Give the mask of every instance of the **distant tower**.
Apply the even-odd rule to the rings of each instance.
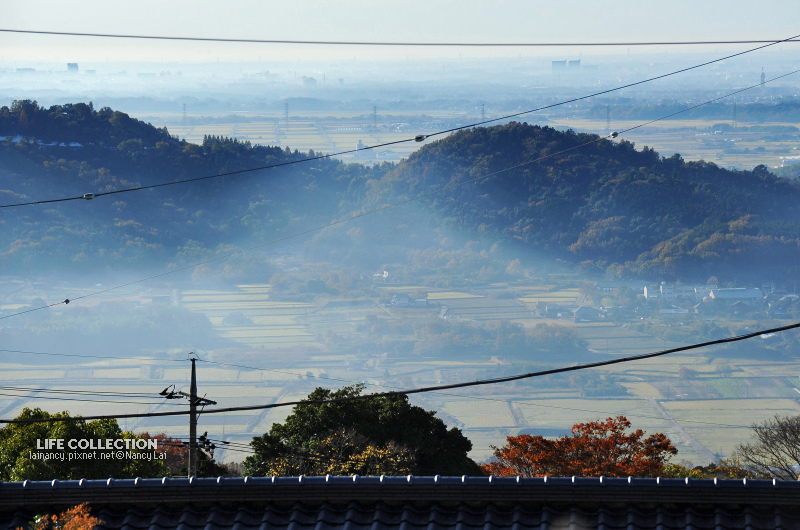
[[[765,84],[765,74],[763,66],[760,80],[761,90],[763,92]]]
[[[481,120],[482,122],[485,121],[485,104],[482,103],[481,106]]]
[[[289,104],[287,101],[285,104],[285,119],[287,131],[288,131],[289,127]]]

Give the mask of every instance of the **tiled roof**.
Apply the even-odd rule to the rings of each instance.
[[[105,522],[104,528],[131,530],[158,529],[229,529],[242,530],[259,528],[326,529],[442,528],[553,529],[561,528],[654,529],[703,528],[716,529],[800,529],[800,481],[580,478],[415,477],[280,477],[276,478],[168,479],[0,483],[0,529],[24,526],[35,514],[56,511],[87,501],[94,514]]]

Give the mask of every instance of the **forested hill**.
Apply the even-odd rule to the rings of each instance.
[[[151,267],[160,270],[196,263],[252,244],[263,243],[328,223],[339,215],[338,198],[347,197],[353,183],[380,173],[381,167],[372,169],[322,158],[309,163],[291,164],[315,155],[285,148],[257,146],[227,138],[207,137],[200,146],[182,141],[163,130],[107,108],[96,110],[87,104],[59,105],[45,109],[30,101],[17,101],[10,107],[0,107],[0,205],[61,198],[214,175],[273,165],[281,166],[197,182],[78,201],[0,209],[0,266],[7,275],[23,271],[115,269]],[[270,277],[263,259],[254,253],[216,264],[229,272]]]
[[[559,257],[583,263],[590,270],[610,268],[619,275],[706,279],[711,274],[733,277],[785,278],[796,274],[800,248],[800,187],[793,181],[776,178],[762,165],[751,171],[730,171],[705,162],[684,162],[678,155],[665,159],[649,148],[637,151],[632,143],[517,123],[503,126],[462,131],[422,149],[386,176],[372,190],[374,200],[419,195],[447,185],[456,187],[428,199],[458,228],[488,237],[499,236],[530,248],[548,251]],[[512,167],[516,168],[462,185],[466,181]]]
[[[62,270],[149,264],[160,270],[196,263],[234,250],[317,228],[346,217],[427,194],[408,204],[290,240],[304,251],[305,259],[379,270],[388,263],[423,273],[479,268],[485,280],[504,272],[507,260],[530,255],[578,263],[586,271],[653,278],[781,280],[797,276],[800,253],[800,187],[793,181],[777,178],[761,166],[752,171],[729,171],[705,162],[687,163],[678,156],[663,158],[651,149],[636,150],[629,142],[517,123],[465,130],[425,146],[401,164],[369,167],[323,159],[181,185],[79,201],[0,210],[0,264],[7,273],[54,268]],[[302,160],[312,154],[208,136],[201,145],[189,144],[121,112],[79,104],[40,108],[35,102],[21,101],[0,109],[0,204],[52,199],[210,175]],[[233,277],[269,274],[265,256],[249,253],[219,265]]]

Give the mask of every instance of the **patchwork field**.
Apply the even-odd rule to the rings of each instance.
[[[274,302],[269,299],[270,286],[266,285],[240,285],[237,292],[190,290],[182,292],[180,296],[182,306],[205,315],[221,337],[231,339],[243,345],[254,347],[276,347],[299,344],[310,345],[318,344],[312,333],[302,319],[315,309],[312,305],[289,302]]]
[[[530,288],[526,294],[518,299],[527,304],[535,304],[539,302],[545,302],[566,305],[576,305],[579,294],[577,288],[569,289],[556,289],[558,288],[549,289],[545,288],[537,289]]]
[[[576,390],[553,388],[533,390],[512,385],[448,391],[412,397],[411,401],[438,411],[448,424],[460,426],[474,444],[473,457],[482,461],[491,455],[491,445],[503,445],[506,436],[528,433],[555,436],[568,433],[574,423],[598,420],[621,414],[627,416],[634,426],[650,432],[665,432],[679,448],[679,458],[699,463],[706,462],[708,451],[718,456],[729,455],[736,445],[750,440],[750,425],[777,414],[800,414],[798,398],[694,399],[660,395],[650,382],[633,382],[624,384],[631,393],[627,398],[581,398]],[[312,362],[325,369],[326,379],[321,379],[321,369],[257,369],[262,362],[252,360],[253,369],[198,363],[199,391],[223,407],[302,400],[315,386],[340,387],[359,379],[358,372],[346,367],[347,360],[322,358]],[[88,384],[95,392],[108,392],[116,402],[114,412],[154,412],[177,409],[187,406],[182,400],[163,400],[157,393],[172,382],[185,391],[188,385],[188,363],[171,363],[158,373],[132,366],[129,373],[96,367],[86,374],[80,385],[68,383],[64,376],[72,367],[54,366],[20,372],[5,370],[18,385],[30,388],[85,389]],[[267,431],[273,422],[282,421],[292,410],[288,408],[200,416],[201,429],[215,438],[247,443],[255,436]],[[15,390],[3,392],[0,401],[0,417],[15,417],[26,407],[38,406],[50,410],[66,410],[84,415],[108,413],[108,404],[76,401],[40,392]],[[398,363],[391,371],[410,376],[410,385],[419,386],[450,370],[481,370],[497,363],[415,362]],[[154,433],[165,432],[173,436],[186,436],[185,417],[124,420],[123,428]],[[370,392],[403,386],[397,376],[383,377],[373,372],[362,372]],[[241,460],[245,455],[231,450],[218,455],[224,461]],[[664,361],[661,367],[664,375],[676,372],[682,364]],[[119,393],[150,394],[153,398],[120,398]],[[655,397],[667,416],[651,405],[646,397]],[[722,384],[740,390],[745,383],[739,382]],[[56,397],[55,402],[44,398]]]
[[[404,140],[413,140],[416,133],[398,130],[385,123],[379,123],[377,129],[357,115],[333,121],[327,116],[317,119],[293,118],[287,123],[281,115],[257,121],[239,123],[186,125],[168,119],[164,124],[172,134],[191,143],[201,144],[205,135],[235,138],[241,141],[248,141],[252,144],[288,147],[304,152],[310,150],[323,153],[355,151],[360,141],[365,147]],[[341,155],[342,159],[349,161],[361,160],[367,162],[377,160],[397,161],[408,156],[422,146],[422,142],[409,141],[359,153],[352,152]]]
[[[338,352],[328,341],[348,341],[368,319],[425,321],[443,316],[470,321],[510,320],[532,327],[542,324],[570,327],[587,342],[597,360],[661,350],[674,345],[608,322],[576,322],[571,318],[542,318],[534,315],[535,303],[546,297],[568,306],[578,302],[577,288],[550,286],[514,286],[516,298],[507,298],[508,286],[494,286],[480,294],[464,291],[428,291],[432,308],[396,308],[334,299],[312,304],[274,301],[267,284],[244,284],[228,290],[188,290],[172,292],[171,302],[206,316],[215,335],[230,341],[230,349],[200,353],[205,362],[197,363],[200,392],[224,407],[257,404],[283,403],[301,399],[318,386],[336,388],[359,382],[376,391],[482,379],[498,373],[520,373],[536,367],[495,354],[470,360],[425,358],[395,352],[390,341],[372,354]],[[481,462],[492,455],[491,445],[502,445],[506,437],[523,433],[557,436],[568,433],[573,424],[624,414],[636,428],[667,434],[680,450],[678,458],[701,464],[729,454],[737,444],[750,441],[750,425],[778,414],[800,414],[800,368],[795,362],[721,358],[712,351],[697,351],[632,362],[591,373],[608,375],[628,392],[614,397],[581,397],[581,385],[567,381],[538,385],[537,380],[411,396],[410,401],[435,411],[450,425],[460,426],[475,445],[471,455]],[[74,414],[105,414],[111,406],[115,412],[158,412],[187,406],[183,401],[162,399],[157,393],[171,384],[185,391],[190,380],[185,350],[122,359],[67,362],[57,357],[48,365],[27,366],[19,356],[0,354],[0,364],[6,384],[25,388],[0,391],[0,418],[16,417],[24,407],[42,407],[49,411],[69,410]],[[292,412],[290,407],[200,416],[201,429],[216,438],[246,443]],[[189,434],[185,418],[170,417],[123,421],[124,428],[181,437]],[[38,389],[86,390],[108,393],[114,404],[80,401],[63,394],[49,394]],[[384,295],[421,291],[422,286],[379,286]],[[247,454],[230,449],[217,452],[222,461],[239,461]],[[154,295],[131,292],[113,300],[149,300]]]
[[[638,146],[650,146],[664,156],[670,156],[677,151],[687,161],[705,160],[721,166],[749,169],[761,164],[771,167],[779,167],[782,163],[780,157],[797,155],[798,141],[775,141],[775,133],[753,132],[743,129],[751,125],[765,126],[773,125],[784,126],[800,126],[800,124],[778,123],[755,123],[739,122],[739,130],[727,131],[723,134],[711,134],[709,130],[711,126],[717,123],[733,124],[732,120],[674,120],[670,119],[653,123],[622,134],[621,138],[633,142]],[[569,127],[581,132],[590,132],[602,135],[608,134],[606,120],[551,118],[551,125],[561,127]],[[611,115],[611,130],[622,131],[639,125],[645,120],[635,121],[623,121],[615,120]]]
[[[574,328],[582,339],[586,341],[590,349],[611,355],[628,355],[662,350],[680,346],[680,344],[664,341],[620,326],[614,323],[606,322],[588,322],[586,323],[575,323]]]

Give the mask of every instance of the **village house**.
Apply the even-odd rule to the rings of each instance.
[[[708,296],[708,300],[720,301],[727,307],[731,307],[737,304],[743,304],[753,309],[760,307],[763,304],[764,296],[761,290],[756,288],[725,288],[721,289],[715,289],[710,292]]]

